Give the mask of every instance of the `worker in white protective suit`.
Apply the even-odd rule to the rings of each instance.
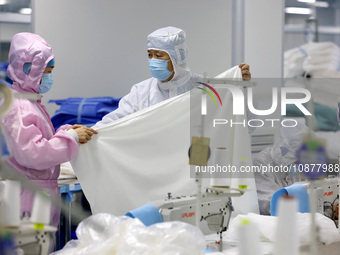
[[[279,189],[292,185],[293,183],[301,181],[301,177],[294,167],[296,163],[296,152],[302,146],[303,137],[310,132],[307,126],[301,122],[298,122],[297,126],[293,127],[281,127],[280,132],[280,136],[271,148],[269,147],[263,150],[256,155],[253,160],[253,165],[258,166],[260,170],[264,166],[288,166],[290,170],[289,172],[280,171],[278,172],[254,172],[259,204],[260,214],[265,215],[271,215],[270,206],[271,196]]]
[[[147,42],[149,62],[149,67],[153,77],[143,81],[133,86],[129,94],[123,97],[120,102],[118,109],[104,116],[102,120],[96,123],[92,128],[96,129],[104,125],[130,114],[163,101],[170,98],[187,92],[198,85],[197,82],[202,80],[202,76],[196,74],[192,74],[186,62],[188,52],[185,40],[186,40],[186,33],[181,29],[173,27],[166,27],[157,30],[147,36]],[[239,65],[242,70],[243,80],[251,80],[251,75],[248,65],[244,63]]]

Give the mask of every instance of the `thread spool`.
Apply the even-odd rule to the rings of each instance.
[[[0,206],[0,215],[1,223],[3,226],[12,227],[18,227],[20,224],[20,198],[21,186],[19,181],[11,180],[8,180],[4,181],[3,191],[3,195],[2,200]]]
[[[296,198],[291,196],[286,195],[280,198],[278,205],[278,215],[275,235],[274,246],[274,255],[299,255],[299,240],[297,228],[297,219],[298,203]]]
[[[252,181],[253,181],[252,177],[252,173],[250,172],[245,171],[248,164],[247,159],[243,158],[244,159],[241,159],[236,168],[238,170],[234,173],[233,174],[232,187],[238,189],[242,189],[244,190],[249,189],[250,186],[252,186]]]
[[[256,227],[254,223],[250,221],[251,220],[247,218],[243,218],[240,222],[238,228],[239,251],[239,255],[260,255],[259,249],[260,245],[257,228]]]
[[[35,224],[35,228],[43,228],[45,224],[49,225],[50,224],[51,216],[51,200],[47,192],[39,192],[39,191],[35,193],[35,196],[32,210],[32,214],[30,220],[31,222]]]
[[[0,118],[1,118],[7,115],[7,114],[10,110],[12,106],[13,100],[13,98],[11,90],[9,87],[2,83],[0,83]]]
[[[216,171],[212,173],[212,176],[210,180],[210,185],[214,187],[225,188],[229,188],[231,184],[231,171],[228,171],[229,161],[227,148],[223,147],[217,147],[219,148],[215,148],[212,162],[212,166],[215,167]],[[218,170],[221,169],[221,171]]]

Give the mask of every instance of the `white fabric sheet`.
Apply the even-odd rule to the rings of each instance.
[[[195,193],[196,187],[194,175],[190,176],[190,170],[188,154],[192,136],[198,136],[200,130],[201,92],[198,88],[191,91],[137,112],[99,128],[96,136],[86,145],[80,145],[78,155],[71,163],[91,207],[93,213],[106,212],[118,216],[147,203],[165,198],[169,191],[173,196],[190,195]],[[208,114],[205,120],[204,135],[211,138],[210,146],[213,152],[215,147],[226,146],[230,152],[230,163],[238,165],[242,158],[248,158],[247,164],[252,164],[248,130],[239,126],[213,128],[211,124],[211,118],[222,118],[238,120],[232,113],[232,99],[229,90],[224,89],[224,93],[220,93],[224,106],[214,105],[212,98],[208,98],[208,110],[217,109],[216,115]],[[240,199],[233,200],[236,210],[243,213],[252,212],[258,213],[258,206],[254,179],[250,178],[248,188],[252,190]],[[203,179],[203,189],[209,183],[210,179]],[[193,171],[194,166],[190,166]],[[240,74],[239,70],[235,69]]]

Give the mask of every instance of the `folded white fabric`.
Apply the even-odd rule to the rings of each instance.
[[[313,72],[313,77],[316,78],[334,78],[334,80],[340,78],[340,73],[339,71],[331,70],[320,70]]]
[[[284,78],[291,78],[301,76],[305,72],[312,74],[325,70],[340,71],[340,48],[335,44],[331,42],[320,42],[316,43],[312,42],[311,43],[305,44],[299,47],[288,50],[284,53]]]
[[[302,48],[307,51],[308,55],[321,52],[334,52],[332,53],[340,52],[340,50],[338,46],[332,42],[311,42],[301,46],[301,48]]]
[[[304,63],[311,64],[309,65],[314,64],[330,63],[338,65],[338,60],[339,62],[340,55],[336,56],[335,54],[312,54],[314,55],[309,55],[304,61]]]
[[[302,67],[303,62],[307,55],[307,54],[304,49],[298,48],[294,48],[289,50],[284,53],[284,77],[289,78],[291,78],[302,75],[304,71]]]
[[[314,72],[318,72],[327,70],[338,71],[337,64],[330,62],[326,62],[324,63],[312,64],[308,63],[304,63],[303,65],[303,69],[308,73],[312,75],[314,75]]]
[[[278,217],[272,216],[267,216],[250,213],[247,215],[239,215],[234,218],[230,224],[229,230],[225,234],[226,240],[237,241],[237,228],[241,219],[247,218],[252,222],[256,224],[260,237],[262,241],[268,241],[273,242],[275,237],[276,225]],[[327,245],[336,242],[340,242],[340,234],[333,221],[322,214],[316,213],[316,223],[319,229],[319,232],[318,236],[321,242]],[[311,217],[311,213],[298,213],[297,218],[297,228],[299,239],[299,244],[301,245],[308,244],[310,239]]]
[[[74,171],[70,162],[65,162],[60,165],[60,172],[59,179],[66,178],[76,178],[76,175]]]
[[[58,178],[58,184],[62,185],[65,184],[74,184],[79,183],[79,182],[73,169],[70,162],[65,162],[60,165],[60,174]]]

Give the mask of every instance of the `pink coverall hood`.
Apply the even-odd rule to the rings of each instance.
[[[51,46],[42,38],[38,35],[30,33],[19,33],[14,35],[12,39],[9,54],[9,64],[7,72],[9,77],[13,82],[12,88],[17,91],[22,92],[31,92],[37,93],[42,76],[45,69],[49,61],[53,59],[54,55]],[[33,63],[29,74],[25,74],[23,67],[25,63]]]

